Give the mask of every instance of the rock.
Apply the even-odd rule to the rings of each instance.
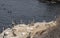
[[[55,3],[60,2],[60,0],[37,0],[44,3]]]
[[[0,35],[2,35],[2,38],[4,37],[5,38],[43,38],[41,37],[45,35],[46,37],[45,33],[46,35],[49,31],[50,29],[50,31],[53,30],[53,27],[56,27],[56,22],[54,21],[50,21],[52,22],[39,22],[32,24],[34,25],[28,24],[29,25],[23,24],[19,24],[10,29],[11,28],[8,28],[1,33]],[[31,25],[31,26],[30,27],[30,25]]]

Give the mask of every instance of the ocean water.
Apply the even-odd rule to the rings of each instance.
[[[35,22],[42,22],[44,19],[46,22],[51,21],[56,19],[56,16],[60,15],[60,4],[59,3],[53,4],[46,3],[42,3],[37,0],[0,0],[0,30],[2,30],[2,27],[8,28],[12,23],[12,19],[13,20],[15,21],[19,24],[22,19],[23,23],[29,23],[29,21],[33,21],[34,18]]]

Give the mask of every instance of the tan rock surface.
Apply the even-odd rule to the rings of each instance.
[[[33,23],[33,25],[29,24],[28,25],[24,24],[19,24],[15,26],[11,29],[10,30],[8,29],[7,31],[7,28],[4,32],[4,33],[1,34],[7,33],[5,34],[8,34],[4,37],[9,38],[7,37],[12,38],[42,38],[42,36],[46,36],[47,35],[49,31],[53,30],[56,26],[56,22],[54,21],[50,21],[52,22],[41,22]],[[53,29],[53,27],[54,27],[54,28]]]

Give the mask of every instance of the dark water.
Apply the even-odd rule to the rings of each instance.
[[[20,23],[20,20],[23,20],[24,23],[28,23],[29,19],[31,22],[34,17],[35,22],[44,21],[42,20],[49,21],[55,20],[55,16],[56,16],[60,15],[60,4],[59,3],[55,4],[41,3],[37,0],[0,0],[0,28],[5,27],[3,26],[8,27],[10,27],[8,26],[12,23],[12,19],[16,21],[18,23]],[[0,30],[2,30],[1,28]]]

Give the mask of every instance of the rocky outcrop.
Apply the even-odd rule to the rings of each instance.
[[[26,25],[27,24],[19,24],[10,29],[10,28],[7,29],[3,31],[0,35],[1,37],[0,38],[43,38],[44,35],[45,37],[48,33],[49,32],[53,30],[56,26],[56,22],[54,21],[50,21],[52,22],[39,22]]]

